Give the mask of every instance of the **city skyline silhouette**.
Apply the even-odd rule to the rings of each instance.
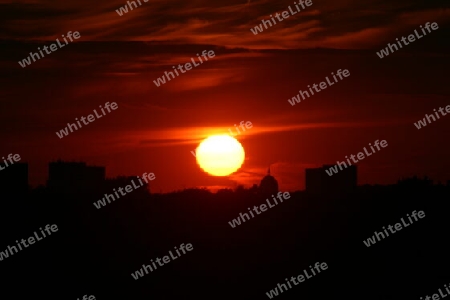
[[[441,299],[450,294],[449,245],[446,238],[450,224],[450,160],[448,155],[450,76],[450,7],[447,1],[401,0],[395,1],[319,0],[226,0],[130,0],[86,1],[2,0],[0,29],[0,214],[0,299],[62,299],[115,300],[182,299],[247,300],[270,299],[347,300]]]

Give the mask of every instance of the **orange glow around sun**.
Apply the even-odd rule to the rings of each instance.
[[[227,176],[237,171],[244,162],[245,154],[243,147],[236,139],[228,135],[214,135],[207,138],[201,142],[196,151],[197,162],[202,169],[209,174],[215,176]]]

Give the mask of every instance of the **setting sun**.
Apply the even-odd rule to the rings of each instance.
[[[196,156],[199,166],[206,172],[215,176],[226,176],[238,170],[244,162],[245,154],[243,147],[235,138],[227,135],[214,135],[201,142],[196,151]]]

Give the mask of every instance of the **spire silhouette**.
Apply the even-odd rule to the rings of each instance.
[[[262,179],[260,184],[259,187],[260,194],[264,195],[265,196],[269,196],[278,192],[278,183],[276,179],[270,174],[270,164],[267,171],[267,175]]]

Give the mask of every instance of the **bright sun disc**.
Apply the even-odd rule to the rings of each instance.
[[[215,176],[226,176],[238,170],[244,162],[245,154],[243,147],[236,139],[228,135],[215,135],[210,137],[209,137],[201,142],[196,151],[196,158],[199,165],[205,172]]]

